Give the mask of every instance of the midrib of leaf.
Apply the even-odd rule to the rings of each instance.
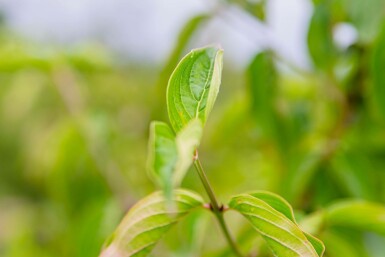
[[[277,228],[286,232],[298,240],[305,245],[308,250],[312,251],[312,250],[305,241],[296,235],[294,234],[289,230],[285,228],[285,227],[271,221],[262,216],[256,214],[243,212],[243,214],[244,214],[251,217],[255,217],[268,223]],[[258,229],[259,232],[272,239],[278,242],[284,246],[296,252],[297,253],[301,253],[296,249],[292,248],[287,245],[282,241],[277,238],[271,236],[266,234],[260,230]]]
[[[254,227],[260,234],[273,240],[291,251],[293,251],[297,254],[302,257],[309,256],[301,253],[301,249],[307,249],[307,253],[309,250],[311,254],[310,256],[319,256],[315,250],[307,240],[305,235],[302,236],[305,238],[302,238],[290,231],[290,227],[293,229],[298,229],[300,232],[300,228],[293,221],[283,214],[278,212],[276,213],[273,208],[257,198],[249,195],[239,195],[244,198],[236,205],[239,207],[243,205],[253,207],[269,213],[276,217],[279,221],[285,225],[289,225],[288,228],[281,226],[257,214],[246,211],[239,210],[242,215],[252,218],[253,217],[264,221],[272,225],[277,228],[286,232],[298,240],[295,245],[300,249],[296,249],[288,245],[280,239],[261,231],[258,227]],[[254,201],[260,202],[261,206],[254,203]],[[238,201],[235,197],[234,200]]]
[[[157,242],[153,242],[149,243],[136,250],[129,252],[126,253],[130,254],[131,257],[133,257],[137,254],[141,252],[147,248],[154,246],[156,243]]]
[[[213,103],[208,103],[211,91],[211,84],[214,78],[216,67],[216,62],[222,61],[218,58],[218,54],[221,53],[220,49],[213,47],[203,48],[195,49],[182,59],[172,74],[169,81],[167,91],[167,98],[169,117],[173,128],[175,132],[180,131],[191,120],[197,118],[204,124],[211,108]],[[220,70],[218,68],[218,76],[220,76]],[[216,92],[218,88],[212,89]]]
[[[148,227],[147,229],[142,231],[139,233],[133,235],[133,236],[126,238],[124,238],[125,240],[128,239],[131,241],[133,241],[143,234],[160,229],[164,228],[165,230],[168,226],[169,227],[176,223],[178,221],[174,221],[172,222],[166,222],[163,224],[157,225],[152,227]],[[147,247],[140,246],[140,248],[138,248],[134,247],[127,253],[134,254],[142,249],[141,248],[145,248]],[[153,244],[157,242],[151,242]]]
[[[166,201],[164,199],[160,198],[155,198],[148,201],[138,202],[138,207],[140,203],[140,205],[146,204],[149,205],[145,208],[139,208],[131,209],[130,212],[131,212],[130,215],[125,218],[126,219],[131,221],[129,224],[135,221],[130,217],[133,217],[137,215],[137,214],[145,211],[146,210],[150,210],[157,204],[162,204]],[[179,198],[181,199],[175,199],[176,202],[182,203],[190,207],[195,205],[191,202],[183,198]],[[195,202],[199,202],[199,200],[190,196],[189,195],[190,198],[189,199]],[[180,212],[185,212],[185,210],[184,210]],[[165,212],[166,213],[167,212],[163,210],[163,212]],[[186,196],[188,195],[183,195]]]
[[[127,230],[131,228],[135,225],[139,224],[139,223],[144,221],[148,218],[150,218],[161,215],[171,215],[169,216],[183,214],[187,211],[174,212],[170,213],[162,211],[163,212],[153,212],[155,213],[148,212],[146,215],[142,216],[141,216],[137,219],[132,219],[130,223],[122,229]]]
[[[285,231],[292,236],[300,241],[300,243],[305,245],[307,249],[311,251],[312,252],[314,251],[312,247],[310,247],[308,243],[302,238],[295,234],[287,228],[271,221],[260,215],[254,214],[255,213],[245,212],[243,210],[242,214],[260,219],[280,229]],[[282,224],[287,225],[293,228],[297,228],[296,224],[292,224],[287,222],[280,216],[275,213],[271,212],[271,211],[260,206],[255,205],[251,203],[242,203],[242,204],[251,206],[260,209],[269,213],[273,215],[279,219]]]
[[[266,237],[278,243],[282,246],[299,255],[300,257],[301,255],[301,253],[300,253],[295,249],[286,244],[284,241],[279,240],[279,239],[267,234],[260,230],[258,230],[259,233],[265,237]]]
[[[201,103],[203,102],[203,99],[207,89],[209,88],[208,85],[209,81],[210,83],[211,81],[210,77],[211,78],[213,73],[215,61],[215,58],[213,62],[212,60],[210,63],[210,67],[207,73],[207,77],[206,77],[203,90],[198,101],[198,102],[195,113],[195,117],[198,118],[199,118],[199,115],[200,111],[199,111]],[[190,90],[194,97],[195,100],[195,97],[192,91],[191,87],[190,86]],[[192,68],[191,72],[194,70]],[[191,75],[191,73],[189,74]],[[195,63],[194,64],[195,66]]]

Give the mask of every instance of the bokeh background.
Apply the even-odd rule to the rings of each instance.
[[[11,257],[97,256],[105,239],[111,234],[127,210],[138,200],[156,189],[146,172],[148,129],[151,120],[167,120],[165,93],[168,78],[180,58],[191,49],[213,43],[220,44],[225,50],[223,80],[218,100],[206,126],[200,156],[209,178],[221,201],[226,202],[232,194],[259,189],[269,190],[280,194],[294,206],[299,217],[326,207],[339,199],[354,198],[384,204],[385,197],[385,2],[381,0],[182,0],[70,0],[66,1],[36,0],[0,0],[0,256]],[[172,230],[155,250],[154,256],[231,256],[219,231],[209,214],[197,211]],[[319,235],[327,247],[327,256],[385,257],[385,237],[373,233],[336,227]],[[270,256],[260,239],[244,222],[235,217],[230,217],[232,230],[243,248],[252,250],[260,256]],[[192,169],[182,186],[205,194],[195,173]]]

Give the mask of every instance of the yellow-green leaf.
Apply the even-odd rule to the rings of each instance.
[[[149,147],[148,154],[148,169],[152,178],[163,188],[167,196],[170,196],[173,185],[172,179],[176,166],[178,155],[174,132],[171,129],[166,123],[157,121],[151,122],[150,129]]]
[[[116,230],[106,244],[99,257],[145,257],[150,253],[157,243],[172,225],[176,223],[181,218],[197,207],[202,206],[203,202],[202,198],[195,193],[188,191],[179,189],[174,191],[172,200],[175,207],[174,209],[167,208],[167,201],[162,192],[156,192],[145,198],[136,204],[126,215]]]
[[[188,123],[178,134],[176,138],[176,142],[178,154],[178,160],[176,164],[176,169],[173,178],[174,184],[179,185],[184,177],[187,171],[191,165],[193,161],[194,152],[199,145],[202,135],[203,129],[201,121],[198,119],[194,119]]]
[[[362,230],[367,231],[372,231],[385,236],[385,206],[380,204],[363,201],[355,200],[351,200],[349,201],[345,201],[334,204],[326,210],[326,222],[327,226],[340,226],[353,228]]]
[[[151,123],[150,128],[150,134],[148,156],[148,168],[151,176],[163,189],[167,197],[170,197],[172,189],[179,186],[193,161],[194,151],[199,145],[202,134],[202,125],[199,119],[194,119],[186,125],[176,136],[170,127],[166,123],[156,121]]]
[[[274,194],[267,192],[260,191],[249,194],[243,194],[233,197],[229,205],[232,209],[236,210],[249,220],[254,228],[259,232],[266,241],[275,256],[280,257],[290,257],[294,256],[305,257],[318,257],[323,255],[324,249],[322,242],[312,236],[305,233],[299,228],[295,220],[291,206],[282,198]]]

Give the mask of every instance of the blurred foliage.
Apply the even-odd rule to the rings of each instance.
[[[5,257],[54,256],[97,256],[105,239],[111,233],[130,206],[155,189],[145,173],[149,121],[154,117],[165,117],[165,108],[158,108],[164,97],[165,80],[181,56],[194,41],[197,33],[217,14],[218,10],[198,16],[186,23],[167,64],[160,68],[133,63],[116,64],[117,58],[98,45],[87,45],[68,50],[29,42],[19,38],[3,28],[0,35],[0,255]],[[309,52],[313,65],[306,70],[298,69],[281,58],[272,48],[250,57],[251,61],[245,72],[225,70],[219,100],[207,125],[201,148],[201,155],[212,184],[223,202],[227,202],[229,196],[248,190],[264,189],[279,193],[295,207],[299,218],[326,208],[338,200],[347,198],[372,201],[379,206],[385,205],[385,72],[385,1],[379,0],[314,0],[313,16],[310,21],[307,39]],[[209,213],[196,212],[176,226],[155,249],[154,256],[231,256],[218,229],[207,229],[211,222]],[[338,224],[330,228],[321,228],[318,235],[326,243],[326,256],[381,257],[384,253],[385,238],[360,227],[345,227]],[[237,215],[229,212],[230,226],[243,250],[253,251],[260,256],[270,256],[260,237]],[[222,8],[234,5],[264,22],[266,1],[234,1],[218,1]],[[337,45],[335,38],[335,28],[344,22],[356,30],[358,36],[355,42],[347,46]],[[195,172],[189,172],[183,186],[203,193]]]

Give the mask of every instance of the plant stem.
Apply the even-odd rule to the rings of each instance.
[[[210,205],[211,203],[212,210],[216,217],[219,223],[220,227],[223,232],[228,243],[235,254],[239,257],[243,257],[231,235],[230,234],[229,230],[225,222],[223,212],[223,208],[219,205],[216,197],[214,192],[204,171],[201,163],[198,157],[198,155],[197,150],[194,157],[194,164],[199,176],[206,191],[210,200]]]

